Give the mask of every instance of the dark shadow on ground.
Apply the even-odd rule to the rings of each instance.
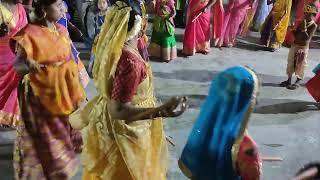
[[[186,81],[197,82],[209,82],[217,75],[218,71],[199,70],[190,70],[184,69],[186,70],[182,70],[171,72],[173,73],[155,72],[153,73],[155,77],[158,77],[166,79],[173,79]]]
[[[171,61],[167,62],[158,57],[149,57],[149,60],[153,62],[162,63],[168,63]]]
[[[170,72],[172,73],[158,72],[153,72],[153,76],[166,79],[172,79],[185,81],[196,82],[203,82],[201,83],[207,82],[211,82],[216,76],[219,72],[220,71],[200,70],[195,70],[183,69],[185,70],[181,70]],[[287,77],[283,76],[277,76],[262,74],[258,74],[258,76],[261,80],[263,82],[262,85],[264,86],[279,87],[279,84],[283,81],[287,79]],[[311,77],[306,77],[308,78],[305,78],[304,82],[307,82],[310,78]],[[304,83],[301,84],[304,85]]]
[[[258,99],[258,104],[254,112],[260,114],[281,114],[279,113],[286,114],[291,114],[308,111],[316,111],[320,110],[317,107],[315,102],[304,101],[300,101],[289,99],[260,99],[259,101]]]
[[[312,111],[317,111],[319,110],[316,105],[318,103],[305,101],[300,101],[289,99],[268,99],[264,98],[262,99],[258,99],[258,103],[254,111],[254,113],[263,114],[292,114],[301,112]],[[206,98],[208,96],[206,95],[200,95],[191,94],[187,95],[184,95],[188,97],[188,102],[187,100],[188,107],[193,109],[197,109],[201,108],[202,104]],[[160,96],[162,95],[156,97],[162,102],[165,102],[171,98],[171,96]]]

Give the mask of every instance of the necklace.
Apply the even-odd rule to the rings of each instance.
[[[58,35],[59,35],[59,33],[55,24],[53,23],[48,24],[47,26],[41,25],[42,29],[43,28],[49,29],[47,30],[51,33],[54,33]]]
[[[130,43],[126,42],[125,45],[126,48],[128,48],[128,50],[135,54],[138,58],[139,57],[140,60],[141,58],[141,61],[145,62],[142,57],[137,48],[138,47],[134,48]]]

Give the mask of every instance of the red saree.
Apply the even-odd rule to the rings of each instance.
[[[310,94],[315,100],[316,102],[320,102],[320,73],[317,73],[314,77],[307,82],[306,87],[308,90]]]

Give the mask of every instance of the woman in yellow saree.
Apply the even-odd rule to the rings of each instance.
[[[277,49],[281,48],[282,44],[284,41],[286,36],[287,30],[289,24],[290,12],[291,12],[292,0],[268,0],[269,4],[273,2],[273,9],[272,9],[263,26],[261,33],[261,43],[267,47],[270,51],[274,51]]]
[[[80,113],[75,113],[73,117],[70,121],[73,127],[81,130],[83,141],[82,162],[84,166],[83,180],[129,180],[133,179],[146,180],[161,180],[166,179],[167,165],[167,146],[161,117],[173,117],[181,115],[186,109],[185,98],[173,98],[162,106],[156,107],[156,101],[153,92],[153,79],[150,65],[141,57],[137,48],[138,35],[141,29],[141,4],[137,1],[131,1],[129,6],[127,2],[120,1],[116,1],[107,13],[106,18],[97,43],[95,55],[96,55],[93,71],[93,76],[98,94],[92,101],[88,103]]]

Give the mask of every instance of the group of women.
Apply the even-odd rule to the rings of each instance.
[[[281,47],[285,40],[287,44],[291,44],[293,36],[291,32],[291,28],[288,29],[291,14],[292,0],[230,0],[224,10],[223,5],[221,0],[208,0],[204,1],[190,0],[188,4],[186,28],[184,33],[183,50],[183,54],[189,56],[198,53],[208,54],[210,47],[210,39],[212,38],[214,46],[221,47],[231,47],[235,45],[237,35],[238,36],[245,36],[249,29],[261,32],[261,44],[267,47],[268,50],[273,51]],[[296,11],[296,15],[294,27],[297,27],[303,19],[303,10],[304,4],[313,3],[320,3],[315,0],[300,0],[294,2],[298,3]],[[210,30],[211,18],[212,20],[212,32]],[[213,18],[210,15],[210,9],[212,9]],[[319,19],[320,14],[316,17]]]
[[[143,1],[118,0],[107,11],[106,18],[96,43],[94,54],[95,58],[92,73],[98,95],[84,106],[82,104],[85,99],[85,84],[81,83],[81,69],[77,63],[80,59],[74,56],[72,43],[65,27],[57,23],[66,13],[63,0],[38,0],[34,8],[34,18],[27,24],[26,14],[21,4],[13,0],[5,0],[0,3],[0,12],[9,18],[0,19],[6,28],[2,28],[0,63],[1,108],[1,124],[15,126],[17,131],[14,154],[15,179],[71,179],[77,169],[76,149],[78,145],[74,140],[80,132],[83,140],[81,159],[84,168],[83,180],[125,180],[136,179],[147,180],[151,179],[160,180],[166,179],[168,168],[167,164],[168,156],[166,137],[163,128],[163,118],[180,116],[187,108],[186,97],[174,97],[159,106],[154,95],[152,70],[139,44],[145,33],[145,14]],[[246,67],[234,67],[222,72],[212,81],[210,91],[179,160],[179,166],[185,175],[193,179],[259,179],[261,174],[261,159],[255,142],[249,135],[246,129],[258,95],[260,86],[259,80],[254,72]],[[162,20],[172,19],[172,14],[165,14],[166,7],[171,6],[169,1],[163,1],[163,6],[158,8],[163,14]],[[17,95],[19,100],[19,109],[17,103]]]
[[[151,68],[147,61],[143,58],[138,48],[138,42],[143,30],[142,21],[144,14],[142,1],[116,1],[108,11],[96,46],[93,76],[98,95],[83,107],[79,108],[85,97],[83,85],[80,80],[80,72],[73,55],[70,37],[65,27],[56,23],[64,16],[65,10],[62,0],[38,0],[35,6],[35,18],[27,24],[26,15],[21,4],[9,0],[1,3],[6,8],[12,7],[16,9],[15,25],[9,28],[9,32],[1,39],[7,51],[0,54],[11,58],[1,57],[1,62],[8,70],[1,73],[11,73],[10,78],[15,78],[15,81],[7,80],[7,75],[1,76],[1,86],[8,85],[11,89],[6,88],[0,92],[5,95],[10,92],[16,97],[0,100],[6,103],[19,99],[19,112],[17,105],[12,109],[3,108],[3,112],[11,110],[16,120],[6,124],[16,127],[17,133],[14,156],[15,179],[69,179],[75,174],[77,165],[76,152],[76,144],[73,139],[76,129],[81,131],[83,143],[82,150],[82,163],[84,167],[83,179],[166,179],[167,171],[167,146],[162,117],[176,117],[182,114],[187,108],[185,97],[174,97],[158,107],[153,92],[153,80]],[[214,81],[213,86],[223,93],[228,93],[216,99],[216,103],[222,103],[226,109],[231,105],[235,108],[234,114],[222,119],[213,116],[205,120],[199,117],[198,124],[206,124],[209,119],[218,122],[222,120],[226,125],[237,123],[236,131],[221,134],[218,130],[215,137],[229,136],[232,138],[226,141],[227,146],[219,146],[230,151],[223,158],[211,163],[216,164],[224,162],[235,177],[244,176],[260,175],[260,163],[255,144],[250,137],[244,134],[250,112],[253,105],[258,82],[253,72],[245,67],[236,67],[221,74],[218,79]],[[184,161],[190,151],[187,144],[186,150],[181,159],[181,166],[188,167],[188,163]],[[212,116],[217,107],[209,100],[212,105],[203,109]],[[229,160],[232,154],[235,158],[233,162],[239,164],[236,169]],[[241,165],[242,162],[249,163],[252,168],[249,173],[245,165]],[[233,145],[238,147],[237,153],[230,152]],[[200,133],[208,133],[214,129],[212,124],[208,130]],[[244,88],[234,93],[234,89],[239,86]],[[245,97],[242,97],[249,89],[252,93]],[[249,156],[254,160],[250,162],[245,159]],[[243,77],[237,76],[238,72],[243,72]],[[217,176],[212,174],[207,174],[207,178]],[[248,149],[255,152],[248,155]],[[9,43],[16,48],[10,49]],[[213,140],[208,136],[207,142]],[[234,99],[241,104],[234,103]],[[237,174],[238,170],[242,173]]]

